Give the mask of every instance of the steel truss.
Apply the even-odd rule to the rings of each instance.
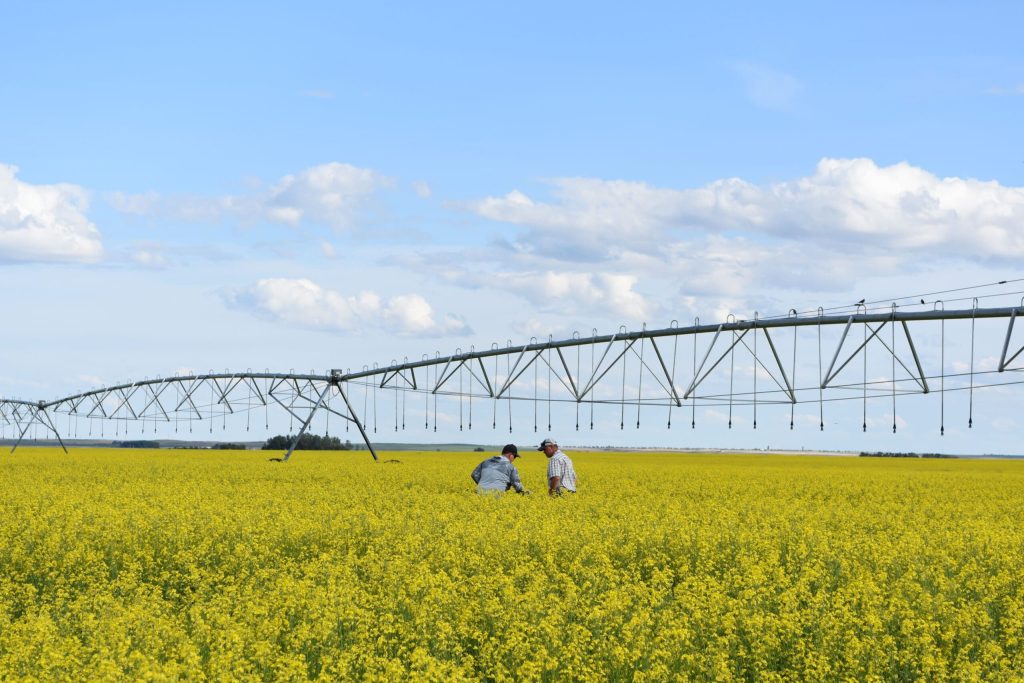
[[[325,375],[258,372],[205,374],[149,379],[88,391],[50,401],[0,400],[0,425],[13,426],[17,435],[12,453],[34,425],[52,434],[64,445],[54,416],[82,419],[173,426],[208,424],[244,415],[248,425],[262,411],[283,410],[302,425],[281,460],[287,461],[317,413],[332,414],[355,426],[375,461],[378,457],[367,432],[367,408],[360,417],[350,397],[354,386],[367,392],[394,391],[397,431],[400,394],[404,421],[406,394],[423,396],[424,427],[429,428],[430,400],[434,401],[435,432],[438,396],[458,401],[461,430],[463,404],[468,401],[471,429],[473,401],[490,400],[492,427],[496,427],[499,403],[507,401],[511,431],[511,401],[533,402],[536,427],[538,404],[547,403],[549,424],[552,404],[576,404],[576,428],[580,423],[580,409],[589,407],[592,428],[594,404],[620,406],[620,428],[625,426],[625,407],[635,405],[638,428],[641,408],[659,406],[668,409],[668,427],[672,422],[672,410],[690,406],[691,428],[696,426],[696,407],[728,406],[730,428],[734,406],[753,406],[756,429],[758,405],[790,405],[790,428],[793,424],[793,405],[858,399],[866,405],[869,398],[891,398],[895,431],[896,396],[931,393],[937,384],[941,393],[987,387],[1022,383],[1018,380],[995,381],[994,376],[1020,370],[1024,343],[1014,335],[1016,317],[1024,313],[1024,306],[943,310],[936,305],[932,310],[872,312],[861,306],[843,315],[797,315],[725,322],[635,331],[620,330],[616,334],[543,341],[465,352],[353,371],[336,369]],[[976,322],[989,319],[1007,320],[996,370],[975,370]],[[970,323],[970,372],[947,373],[946,322]],[[943,333],[939,368],[928,373],[911,331],[930,321],[939,321]],[[736,359],[750,364],[752,387],[738,390],[735,385]],[[822,329],[841,329],[839,340],[827,355],[822,355]],[[797,385],[797,370],[812,365],[816,350],[817,376],[812,384]],[[879,357],[892,369],[884,377],[868,376],[868,351],[877,367]],[[799,328],[816,338],[818,348],[797,345]],[[688,338],[683,357],[679,362],[680,341]],[[996,348],[990,336],[981,340],[984,347]]]

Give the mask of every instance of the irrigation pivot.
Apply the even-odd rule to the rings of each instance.
[[[723,322],[682,325],[592,335],[505,345],[378,366],[306,374],[259,372],[192,374],[135,381],[41,401],[0,399],[0,428],[14,440],[13,452],[32,430],[54,435],[64,447],[63,435],[78,434],[85,426],[103,436],[141,425],[142,432],[189,434],[244,419],[246,428],[270,429],[270,413],[287,418],[293,439],[282,460],[287,461],[315,417],[340,419],[346,431],[353,428],[376,461],[373,437],[381,420],[379,401],[393,408],[395,432],[422,423],[424,430],[437,432],[439,411],[461,430],[481,424],[512,431],[512,405],[527,406],[527,427],[552,429],[554,422],[574,417],[576,430],[595,427],[595,408],[616,413],[619,428],[640,424],[645,412],[672,427],[674,417],[696,429],[698,408],[727,411],[729,429],[742,411],[752,415],[752,428],[757,429],[758,409],[786,406],[791,430],[796,405],[815,404],[823,430],[825,407],[835,402],[860,402],[865,431],[868,427],[868,403],[881,400],[891,403],[894,432],[897,401],[932,393],[940,394],[939,434],[945,433],[946,393],[968,392],[968,427],[973,427],[974,393],[988,388],[1019,386],[1024,362],[1024,331],[1015,319],[1024,314],[1024,300],[1010,306],[984,307],[972,296],[968,306],[947,309],[944,301],[853,305],[844,310],[819,310],[767,318],[729,319]],[[978,359],[994,357],[999,361],[984,366]]]

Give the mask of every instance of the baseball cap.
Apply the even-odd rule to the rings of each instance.
[[[518,457],[521,457],[515,444],[508,444],[503,447],[502,451],[502,455],[510,453]]]
[[[557,446],[557,443],[553,440],[549,438],[545,438],[541,443],[537,451],[543,451],[545,447],[550,445],[553,446]]]

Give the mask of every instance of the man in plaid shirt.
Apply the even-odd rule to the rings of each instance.
[[[548,467],[547,472],[550,496],[560,495],[564,490],[576,494],[577,480],[572,461],[559,448],[557,442],[547,437],[541,444],[538,450],[543,452],[548,459]]]

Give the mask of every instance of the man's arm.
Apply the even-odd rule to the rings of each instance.
[[[550,463],[551,467],[549,467],[549,495],[557,495],[560,491],[562,479],[565,473],[564,463],[559,460],[555,460]]]
[[[471,477],[475,483],[479,483],[481,477],[483,462],[482,462],[471,472]]]
[[[513,465],[511,468],[510,478],[511,486],[519,493],[523,493],[524,489],[523,485],[520,478],[517,468]]]
[[[549,480],[549,495],[557,495],[560,488],[561,482],[561,476],[552,476]]]

